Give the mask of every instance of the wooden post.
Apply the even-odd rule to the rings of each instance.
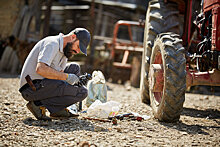
[[[40,34],[41,20],[41,16],[42,12],[41,8],[43,1],[44,0],[39,0],[38,4],[37,5],[37,10],[35,16],[36,24],[35,28],[36,32],[39,32]]]
[[[131,74],[130,78],[131,86],[135,87],[139,87],[140,85],[139,86],[140,81],[140,77],[141,65],[141,56],[137,56],[133,57],[131,70]]]
[[[91,18],[90,16],[91,30],[91,36],[90,49],[91,53],[90,51],[90,63],[93,67],[94,57],[94,51],[93,40],[94,32],[95,18],[95,10],[94,12],[95,6],[95,2],[96,1],[92,0],[91,4],[90,13]]]
[[[50,22],[51,8],[53,0],[48,0],[46,4],[47,8],[45,14],[44,24],[43,33],[43,37],[44,37],[48,36],[49,32],[49,24]]]
[[[100,2],[98,12],[96,20],[97,21],[93,23],[97,24],[95,26],[94,35],[99,35],[100,29],[102,25],[103,21],[102,21],[103,7],[103,6]]]
[[[108,17],[109,16],[105,15],[103,21],[103,23],[101,31],[101,35],[99,36],[106,36],[106,31],[108,23]]]

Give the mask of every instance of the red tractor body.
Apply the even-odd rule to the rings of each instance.
[[[199,18],[201,19],[205,19],[199,23],[197,23],[197,26],[193,26],[192,23],[193,22],[192,18],[193,0],[188,0],[187,3],[188,8],[187,9],[186,18],[188,18],[184,25],[185,25],[185,30],[186,30],[183,36],[184,44],[188,50],[191,45],[193,42],[196,46],[203,41],[205,37],[201,37],[200,36],[196,39],[191,36],[193,36],[192,27],[197,27],[199,33],[200,32],[201,32],[203,36],[207,36],[210,37],[211,42],[210,42],[209,46],[204,47],[203,52],[203,53],[196,56],[191,56],[191,58],[201,58],[199,64],[204,64],[201,62],[206,61],[204,62],[209,62],[209,67],[206,67],[206,69],[198,70],[198,66],[196,71],[190,69],[188,64],[187,67],[187,86],[202,85],[220,86],[220,74],[219,70],[220,68],[219,64],[220,60],[220,52],[219,54],[220,48],[220,0],[204,0],[202,10],[203,18]],[[206,54],[207,50],[208,51],[210,52]],[[206,18],[209,17],[209,19]],[[208,28],[208,30],[205,29]],[[198,47],[197,50],[199,49]]]
[[[204,27],[203,29],[206,27],[211,27],[211,37],[211,43],[209,47],[212,55],[209,54],[210,58],[206,58],[205,60],[211,61],[211,67],[208,67],[207,70],[200,71],[198,70],[190,70],[189,65],[186,66],[187,73],[186,82],[186,86],[188,87],[190,86],[201,85],[220,86],[220,51],[220,0],[204,0],[203,7],[203,13],[205,17],[208,13],[210,18],[211,16],[211,26],[207,26],[209,25],[204,19]],[[182,37],[183,41],[184,41],[183,44],[188,50],[192,42],[193,43],[197,45],[204,40],[200,40],[192,38],[193,34],[192,29],[193,25],[192,24],[193,20],[192,19],[192,9],[193,5],[192,4],[193,0],[189,0],[185,2],[187,6],[185,15],[186,20],[184,23],[185,30]],[[202,30],[201,24],[198,24],[198,26],[199,32],[203,31],[205,35],[208,35],[207,30]],[[158,79],[157,83],[161,83],[162,84],[164,82],[159,82],[165,77],[159,76],[158,75],[157,81]],[[191,58],[203,58],[202,55],[196,55],[196,53],[193,57],[192,55]],[[158,74],[162,72],[158,68],[157,70]],[[179,8],[180,13],[183,9],[179,7]],[[163,86],[158,86],[154,88],[162,87]],[[199,37],[197,38],[201,39],[203,38]],[[183,3],[178,2],[182,5]],[[209,69],[212,68],[212,70]],[[217,69],[219,70],[214,70]]]
[[[204,13],[206,13],[210,11],[212,15],[212,50],[220,51],[220,0],[205,0],[204,3],[204,8],[203,6]]]
[[[152,107],[154,115],[157,118],[161,121],[174,121],[179,120],[185,98],[185,92],[187,87],[198,85],[220,86],[220,0],[151,0],[149,4],[146,16],[145,26],[144,49],[142,59],[141,86],[140,84],[142,101],[146,103],[150,103]]]

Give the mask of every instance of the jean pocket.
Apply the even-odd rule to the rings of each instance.
[[[34,99],[33,95],[33,91],[30,89],[28,88],[21,93],[21,94],[24,99],[28,101],[33,101]]]
[[[35,84],[34,84],[36,88],[36,90],[40,90],[43,86],[42,80],[41,82],[39,82]]]
[[[53,80],[49,79],[45,79],[41,81],[41,82],[36,85],[37,91],[35,93],[35,97],[40,97],[38,98],[44,99],[52,97],[63,96],[63,87],[65,87],[65,82],[60,80]]]

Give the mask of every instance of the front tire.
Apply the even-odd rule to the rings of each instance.
[[[148,77],[150,61],[151,56],[152,48],[154,44],[154,41],[157,35],[164,32],[174,32],[181,35],[182,31],[183,17],[180,17],[180,15],[178,9],[178,5],[175,3],[169,3],[165,4],[163,0],[152,0],[149,4],[148,9],[146,15],[145,27],[144,40],[144,51],[142,55],[141,79],[140,86],[141,94],[141,98],[143,103],[150,104],[149,88]]]
[[[152,52],[150,63],[149,78],[149,85],[150,89],[149,89],[151,105],[153,111],[154,117],[158,119],[159,121],[174,122],[179,120],[181,112],[183,108],[183,104],[185,100],[186,80],[186,63],[184,47],[182,45],[182,41],[177,34],[171,33],[163,33],[158,36],[155,42],[153,47]]]

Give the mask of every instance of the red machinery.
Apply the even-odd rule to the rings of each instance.
[[[111,51],[111,62],[112,68],[110,77],[111,77],[114,82],[118,82],[116,81],[120,80],[123,82],[130,79],[130,77],[133,77],[134,81],[134,85],[132,86],[139,86],[139,84],[135,84],[135,82],[140,80],[134,80],[140,78],[139,71],[140,73],[140,69],[136,68],[137,72],[138,73],[134,75],[131,75],[132,66],[132,61],[134,57],[141,58],[143,50],[143,36],[139,35],[144,33],[144,24],[143,22],[119,20],[115,25],[114,27],[113,38],[111,42],[107,43],[106,44],[107,48]],[[140,64],[141,66],[141,62],[140,60]]]
[[[208,85],[219,86],[220,84],[220,71],[219,73],[220,65],[219,67],[220,61],[220,53],[219,55],[220,47],[220,0],[205,0],[203,4],[203,16],[202,20],[198,20],[202,22],[197,22],[197,26],[202,36],[199,40],[204,41],[204,43],[200,43],[199,41],[192,38],[192,42],[191,39],[190,35],[188,35],[192,32],[190,31],[190,27],[188,27],[188,33],[187,38],[185,36],[185,40],[187,39],[187,42],[191,42],[198,43],[197,46],[199,45],[199,46],[202,50],[200,54],[194,55],[196,56],[191,55],[191,58],[197,58],[197,71],[190,70],[189,65],[187,67],[187,88],[188,86],[201,85]],[[189,19],[188,24],[190,24],[192,17],[192,13],[188,12]],[[190,11],[192,8],[192,0],[190,0],[189,5]],[[207,46],[203,45],[206,41],[208,44]],[[210,29],[209,30],[205,31],[205,27]],[[210,16],[209,20],[206,18]]]
[[[116,55],[117,50],[120,50],[124,52],[123,54],[123,58],[121,62],[119,62],[113,61],[113,65],[117,67],[126,68],[131,68],[131,64],[127,62],[130,52],[141,52],[143,51],[143,47],[142,44],[139,43],[133,39],[132,28],[133,27],[140,27],[144,28],[144,23],[140,22],[132,21],[126,21],[120,20],[115,24],[113,38],[112,46],[112,50],[111,54],[112,58],[115,58],[115,53]],[[127,31],[128,31],[128,35],[129,39],[126,41],[120,41],[118,37],[119,27],[123,27],[121,26],[125,26]]]
[[[149,4],[146,16],[145,26],[144,47],[144,52],[142,57],[141,90],[142,101],[146,103],[151,103],[151,104],[155,118],[157,118],[161,121],[175,121],[179,120],[185,98],[185,91],[187,87],[197,85],[205,85],[220,86],[220,0],[202,0],[204,1],[196,0],[152,0]]]

